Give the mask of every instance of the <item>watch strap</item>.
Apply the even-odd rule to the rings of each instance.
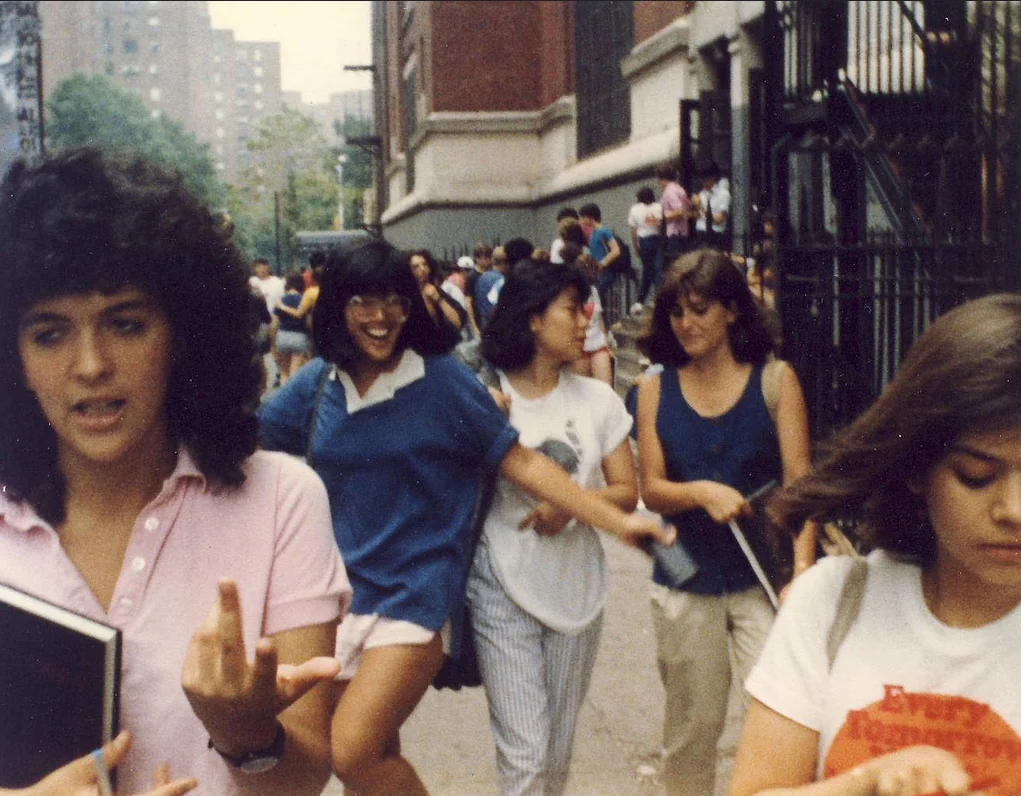
[[[286,743],[286,731],[281,722],[277,719],[275,736],[271,744],[264,749],[251,751],[238,755],[230,755],[217,749],[210,737],[207,748],[214,750],[229,764],[234,767],[250,773],[258,773],[269,769],[283,757]]]

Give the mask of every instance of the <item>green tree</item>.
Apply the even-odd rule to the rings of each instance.
[[[276,260],[276,247],[280,248],[279,269],[284,272],[300,265],[296,242],[297,230],[329,230],[338,205],[339,187],[334,169],[335,153],[330,147],[323,130],[315,120],[285,105],[282,112],[263,120],[248,143],[250,163],[231,195],[231,212],[239,242],[249,256],[266,256],[271,262]]]
[[[76,146],[93,145],[103,149],[141,157],[157,165],[179,171],[188,187],[213,211],[223,211],[226,201],[226,192],[217,177],[206,146],[202,144],[177,121],[164,116],[154,119],[140,98],[118,87],[103,75],[74,75],[58,84],[47,103],[47,142],[50,149],[57,150]]]

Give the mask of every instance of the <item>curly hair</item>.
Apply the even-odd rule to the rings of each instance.
[[[481,351],[484,358],[497,368],[512,371],[525,367],[534,357],[536,349],[535,337],[530,325],[534,316],[543,314],[563,291],[574,288],[581,302],[585,302],[590,292],[589,284],[583,273],[575,266],[523,259],[508,275],[500,292],[499,300],[482,335]]]
[[[422,356],[448,353],[459,340],[438,334],[436,326],[425,305],[409,264],[410,257],[383,240],[373,240],[350,249],[331,251],[328,256],[318,300],[313,313],[313,338],[317,349],[326,360],[344,368],[360,354],[347,328],[345,309],[350,299],[356,295],[383,295],[395,293],[405,298],[409,305],[409,312],[395,349],[398,354],[410,347]]]
[[[442,283],[443,279],[440,263],[428,249],[421,248],[411,251],[409,255],[409,262],[411,257],[419,256],[424,260],[427,265],[429,273],[428,282],[438,287]]]
[[[707,300],[720,302],[735,313],[735,322],[728,327],[728,340],[736,361],[762,364],[774,350],[774,341],[744,277],[726,254],[714,249],[703,248],[688,253],[678,259],[664,277],[648,326],[636,342],[638,349],[654,362],[671,367],[683,367],[690,359],[674,334],[671,324],[671,313],[680,299],[696,295]]]
[[[20,319],[34,304],[54,297],[95,292],[110,294],[128,286],[152,296],[169,320],[172,336],[172,365],[166,397],[169,436],[178,445],[186,446],[213,487],[234,487],[244,482],[243,461],[257,448],[256,410],[260,381],[246,266],[231,241],[229,230],[187,191],[180,176],[157,169],[145,162],[104,154],[93,148],[71,149],[31,165],[20,160],[11,167],[0,190],[0,238],[3,242],[4,266],[0,274],[0,482],[15,499],[26,500],[50,523],[64,518],[64,487],[57,465],[57,440],[38,403],[25,385],[17,342]]]
[[[800,528],[806,520],[861,520],[861,535],[867,542],[924,566],[935,560],[937,545],[922,496],[912,486],[922,482],[962,435],[1015,428],[1021,417],[1021,295],[999,294],[970,301],[941,316],[918,338],[896,375],[872,406],[825,445],[825,454],[813,470],[776,495],[766,511],[772,523],[783,528]]]

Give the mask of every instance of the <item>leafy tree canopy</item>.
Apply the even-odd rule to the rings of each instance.
[[[47,103],[48,118],[46,129],[48,147],[56,150],[78,146],[88,145],[141,157],[157,165],[180,172],[187,186],[211,209],[219,211],[226,207],[226,193],[218,179],[206,148],[178,122],[165,116],[154,119],[140,98],[128,91],[121,89],[104,75],[75,75],[59,83]]]

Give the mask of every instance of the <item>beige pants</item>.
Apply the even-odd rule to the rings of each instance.
[[[654,584],[651,597],[652,617],[657,639],[657,663],[666,694],[663,739],[663,779],[667,796],[712,796],[713,791],[726,793],[725,782],[722,788],[717,785],[717,748],[726,720],[733,669],[741,684],[746,680],[761,650],[774,618],[774,611],[764,591],[759,587],[724,595],[700,595],[673,590]],[[747,700],[745,696],[737,708],[742,722]],[[722,760],[723,775],[728,777],[731,760]]]

